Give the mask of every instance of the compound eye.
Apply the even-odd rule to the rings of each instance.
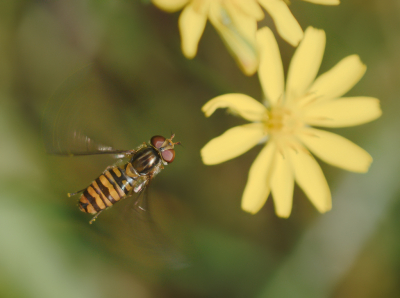
[[[165,138],[161,136],[153,136],[151,139],[151,143],[154,147],[159,148],[161,147],[165,140]]]
[[[163,151],[162,154],[163,159],[167,162],[170,163],[174,160],[175,156],[175,150],[171,149],[170,149]]]

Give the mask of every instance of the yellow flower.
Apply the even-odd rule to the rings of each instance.
[[[346,57],[330,70],[316,78],[325,48],[325,31],[310,27],[306,30],[304,38],[297,49],[290,64],[285,89],[283,69],[278,45],[270,29],[266,27],[257,32],[257,42],[260,54],[259,78],[266,100],[267,107],[249,96],[242,94],[228,94],[216,97],[205,104],[202,109],[208,118],[217,108],[227,108],[234,113],[254,123],[238,126],[230,129],[220,136],[213,139],[202,148],[201,153],[203,161],[207,165],[217,164],[239,156],[261,142],[268,141],[250,168],[248,180],[242,199],[242,209],[253,214],[258,212],[272,192],[276,213],[279,217],[287,217],[291,214],[294,183],[295,180],[319,212],[325,212],[331,209],[331,196],[328,184],[320,167],[308,150],[325,162],[350,171],[363,173],[368,171],[372,158],[365,150],[339,135],[310,127],[311,125],[323,127],[343,127],[363,124],[380,117],[381,112],[378,99],[369,97],[341,97],[357,83],[365,73],[366,67],[356,54]]]
[[[242,70],[247,75],[251,75],[256,72],[258,64],[258,58],[256,48],[256,41],[257,21],[264,19],[264,13],[260,5],[270,14],[275,23],[278,32],[287,42],[294,46],[298,44],[303,36],[303,31],[286,4],[287,0],[152,0],[153,3],[161,9],[168,12],[172,12],[183,9],[179,19],[179,25],[182,43],[181,42],[182,51],[187,58],[191,59],[196,55],[198,44],[205,27],[208,18],[220,35]],[[336,5],[341,2],[338,0],[305,0],[303,1],[326,5]]]

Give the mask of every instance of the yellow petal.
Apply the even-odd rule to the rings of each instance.
[[[199,41],[203,33],[206,23],[207,19],[207,15],[200,12],[195,8],[193,4],[190,4],[183,10],[179,18],[179,25],[181,37],[181,47],[184,54],[188,59],[192,59],[196,55]]]
[[[259,143],[264,136],[263,128],[263,124],[259,123],[252,123],[244,125],[233,127],[218,137],[215,138],[208,142],[201,150],[202,159],[204,164],[209,165],[218,164],[234,158],[243,154]]]
[[[264,27],[257,32],[257,41],[260,58],[260,62],[258,74],[259,74],[259,78],[264,94],[271,105],[273,106],[277,103],[278,99],[283,97],[284,87],[284,76],[282,63],[279,48],[272,32],[268,27]]]
[[[352,55],[343,59],[330,70],[318,77],[310,89],[309,92],[316,95],[320,100],[329,99],[340,97],[346,93],[361,79],[364,74],[366,70],[366,66],[362,63],[358,55]]]
[[[340,0],[302,0],[304,1],[317,4],[326,5],[338,5],[340,4]]]
[[[291,61],[288,74],[286,89],[286,100],[289,101],[303,96],[315,79],[321,63],[324,52],[326,39],[325,33],[323,30],[319,30],[312,27],[308,27],[305,32],[304,37],[297,49]]]
[[[307,128],[297,135],[298,137],[309,150],[323,161],[337,167],[350,171],[362,173],[367,172],[372,161],[372,157],[363,149],[347,139],[336,134],[321,130],[311,128]]]
[[[363,124],[374,120],[380,117],[382,113],[378,99],[369,97],[351,97],[347,98],[342,98],[335,100],[326,101],[319,104],[312,105],[306,109],[304,109],[304,122],[310,125],[326,127],[345,127]]]
[[[262,20],[264,17],[264,13],[261,8],[257,2],[257,0],[231,0],[246,14],[254,18],[258,21]]]
[[[292,208],[293,195],[294,183],[294,178],[293,173],[289,159],[286,156],[285,152],[280,152],[278,151],[276,155],[273,173],[271,180],[271,189],[272,197],[274,202],[276,214],[280,217],[289,218]]]
[[[274,21],[277,30],[281,37],[293,46],[297,46],[300,41],[303,37],[303,32],[300,26],[297,21],[292,14],[289,9],[285,2],[281,0],[258,0],[260,4],[264,7],[271,16]]]
[[[256,72],[258,65],[258,60],[255,42],[255,38],[257,27],[256,19],[247,15],[242,12],[229,1],[227,1],[223,7],[219,1],[216,1],[211,3],[209,17],[210,21],[214,26],[239,66],[246,75],[251,75]]]
[[[152,3],[161,9],[168,12],[174,12],[179,10],[189,2],[189,0],[152,0]]]
[[[251,97],[244,94],[225,94],[214,98],[209,101],[202,107],[202,111],[204,112],[206,117],[208,117],[214,113],[216,109],[221,108],[228,108],[231,113],[239,115],[245,119],[253,122],[256,121],[261,121],[266,114],[267,111],[264,105],[259,102]]]
[[[249,175],[247,183],[243,194],[241,206],[244,211],[254,214],[258,212],[265,203],[267,199],[270,192],[270,182],[273,165],[276,149],[274,142],[269,142],[262,150],[253,163],[249,171]]]
[[[298,144],[296,147],[302,148],[296,151],[292,149],[288,150],[290,160],[294,171],[295,180],[319,212],[323,213],[331,209],[331,194],[326,180],[321,168],[317,162],[305,148]]]

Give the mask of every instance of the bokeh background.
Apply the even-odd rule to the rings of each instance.
[[[257,76],[246,77],[241,73],[212,26],[208,24],[200,43],[197,57],[190,61],[181,54],[177,21],[179,13],[167,14],[154,7],[149,1],[119,0],[69,0],[47,1],[11,0],[0,3],[0,297],[350,297],[400,297],[400,183],[399,97],[400,91],[400,2],[396,0],[345,0],[337,7],[322,6],[293,0],[290,8],[304,30],[309,24],[327,32],[327,46],[321,70],[326,71],[347,55],[358,53],[368,69],[362,80],[349,92],[349,96],[372,96],[381,99],[383,117],[363,126],[332,130],[350,139],[367,150],[375,159],[368,174],[353,174],[322,164],[333,194],[333,210],[323,215],[319,214],[299,189],[295,189],[293,212],[289,219],[280,219],[275,215],[271,198],[257,215],[248,215],[239,208],[250,165],[259,151],[260,146],[234,160],[213,167],[202,165],[199,150],[204,144],[230,127],[245,122],[220,110],[207,120],[199,110],[206,101],[220,94],[231,92],[244,93],[260,99],[262,95]],[[84,188],[114,160],[106,156],[66,158],[46,155],[41,135],[41,125],[46,104],[66,79],[87,65],[92,65],[101,81],[99,92],[102,103],[91,129],[118,148],[133,148],[157,134],[169,136],[172,130],[184,146],[177,148],[176,160],[154,180],[149,196],[151,214],[157,225],[150,227],[128,208],[130,202],[123,202],[103,213],[93,225],[89,225],[90,216],[79,211],[74,198],[67,198],[66,193]],[[286,71],[294,49],[277,36]],[[268,16],[258,25],[274,27]],[[88,107],[81,117],[94,112]]]

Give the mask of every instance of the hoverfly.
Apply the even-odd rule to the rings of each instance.
[[[119,153],[130,159],[130,161],[120,166],[116,165],[107,167],[103,173],[86,188],[75,193],[68,193],[68,197],[81,193],[82,194],[79,200],[79,209],[84,212],[88,213],[95,214],[89,223],[92,223],[102,211],[112,206],[119,201],[128,197],[135,193],[142,193],[153,178],[167,165],[173,161],[175,157],[174,146],[181,142],[173,142],[174,133],[169,140],[161,136],[153,136],[148,144],[144,143],[134,150],[110,152],[108,153]]]
[[[86,67],[76,73],[65,81],[51,98],[45,110],[42,129],[45,146],[47,152],[54,155],[75,156],[105,154],[110,154],[122,158],[115,164],[106,168],[101,175],[92,182],[88,187],[74,193],[67,193],[70,197],[81,193],[78,203],[79,209],[84,212],[94,214],[91,224],[102,211],[112,206],[119,201],[136,194],[139,196],[145,192],[153,178],[167,165],[173,161],[175,157],[174,146],[181,142],[173,142],[174,134],[168,139],[161,136],[153,136],[148,144],[144,143],[135,149],[129,150],[117,150],[112,147],[104,145],[94,140],[84,129],[88,127],[88,122],[104,123],[105,119],[98,116],[100,113],[95,109],[104,108],[107,114],[111,113],[104,100],[104,94],[108,92],[104,88],[104,83],[97,80],[92,67]],[[93,106],[87,107],[81,102],[92,102]],[[95,116],[90,117],[89,112]]]

